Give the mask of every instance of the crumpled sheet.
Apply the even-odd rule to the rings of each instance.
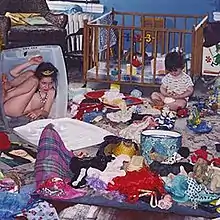
[[[155,118],[148,116],[150,117],[144,117],[140,122],[138,121],[133,123],[124,129],[119,132],[119,135],[124,138],[129,139],[131,139],[138,144],[140,144],[140,137],[143,130],[148,128],[154,128],[157,124],[154,119]]]

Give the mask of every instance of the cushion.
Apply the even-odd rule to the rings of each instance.
[[[60,41],[60,39],[65,39],[66,33],[65,29],[62,29],[54,26],[44,25],[28,26],[30,25],[24,26],[26,25],[20,25],[12,27],[11,28],[8,34],[8,41],[17,41],[25,42],[23,41],[30,42],[49,42]]]

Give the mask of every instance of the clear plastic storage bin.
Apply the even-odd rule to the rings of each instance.
[[[58,78],[57,95],[51,110],[49,118],[59,118],[66,117],[67,112],[68,92],[67,76],[65,64],[62,51],[60,47],[55,45],[49,46],[39,46],[27,47],[17,48],[5,50],[1,52],[0,61],[0,75],[3,73],[8,75],[9,80],[13,77],[9,74],[11,69],[17,65],[22,63],[26,61],[30,58],[38,55],[42,56],[45,62],[51,62],[59,71]],[[29,68],[35,70],[36,66]]]

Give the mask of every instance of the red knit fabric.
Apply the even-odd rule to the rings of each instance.
[[[8,135],[3,132],[0,132],[0,151],[8,150],[9,149],[11,144],[9,139]]]

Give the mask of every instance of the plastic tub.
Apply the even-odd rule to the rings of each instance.
[[[163,156],[172,156],[175,151],[176,153],[181,146],[182,144],[182,135],[179,133],[174,131],[158,130],[146,130],[142,132],[141,137],[141,147],[142,155],[144,156],[148,163],[151,163],[152,161],[149,156],[149,153],[153,151]]]
[[[59,118],[66,117],[67,113],[68,91],[67,76],[65,64],[61,48],[55,45],[47,46],[38,46],[18,48],[15,48],[2,51],[0,58],[1,62],[0,69],[0,75],[3,73],[7,74],[9,79],[13,79],[9,73],[11,69],[17,65],[22,63],[26,61],[31,57],[38,55],[42,56],[45,62],[51,62],[59,71],[58,78],[57,95],[49,116],[51,118]],[[35,70],[36,66],[29,68],[30,69]]]

